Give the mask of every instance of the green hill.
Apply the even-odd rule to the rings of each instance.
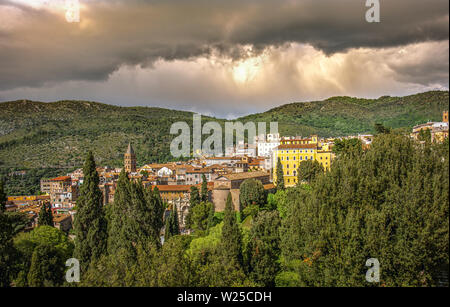
[[[137,156],[138,165],[154,162],[163,162],[172,160],[169,149],[170,143],[174,136],[169,133],[171,124],[178,121],[192,122],[192,113],[159,108],[141,107],[122,107],[86,101],[61,101],[50,103],[23,100],[0,103],[0,175],[8,179],[9,194],[23,194],[36,192],[39,177],[65,174],[68,170],[81,166],[86,152],[92,149],[99,165],[121,166],[124,152],[129,141],[133,143]],[[323,101],[295,103],[284,105],[265,112],[247,116],[237,119],[242,122],[279,121],[279,132],[283,135],[307,135],[316,134],[326,137],[371,132],[375,123],[380,123],[393,128],[410,128],[416,124],[431,120],[440,121],[443,110],[448,110],[449,91],[434,91],[403,97],[382,97],[378,99],[364,99],[345,97],[334,97]],[[27,175],[8,175],[15,170],[28,170]],[[225,120],[206,117],[201,117],[206,121],[215,120],[223,124]]]
[[[279,123],[279,130],[282,135],[298,135],[307,136],[314,134],[325,137],[350,135],[360,133],[371,133],[376,122],[392,128],[411,128],[415,125],[429,121],[442,121],[442,111],[449,109],[449,91],[432,91],[404,97],[396,97],[384,96],[377,99],[365,99],[346,97],[333,97],[323,101],[293,103],[281,106],[262,113],[247,116],[240,119],[242,121],[271,121]]]

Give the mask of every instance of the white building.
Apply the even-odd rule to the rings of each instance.
[[[280,136],[277,132],[277,134],[267,134],[267,138],[263,135],[261,135],[256,138],[257,154],[258,156],[263,157],[270,157],[273,150],[275,148],[280,145]]]

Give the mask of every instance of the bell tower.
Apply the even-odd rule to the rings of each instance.
[[[124,167],[126,172],[131,173],[136,172],[136,157],[132,145],[131,147],[131,143],[129,143],[128,146],[127,151],[124,155]]]

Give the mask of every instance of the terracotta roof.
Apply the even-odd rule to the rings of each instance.
[[[263,185],[265,190],[268,190],[276,188],[275,187],[275,186],[272,182],[271,184],[267,184]]]
[[[280,150],[287,149],[317,149],[317,144],[286,144],[284,145],[280,145],[276,148],[278,149],[282,149]]]
[[[56,223],[59,223],[67,219],[67,218],[71,218],[70,214],[58,214],[53,217],[53,221]]]
[[[230,180],[236,180],[247,179],[265,176],[269,176],[269,173],[262,171],[257,171],[255,172],[249,172],[235,173],[222,175],[222,177],[224,177]]]
[[[189,192],[191,187],[194,186],[198,187],[199,189],[201,186],[201,184],[196,184],[198,185],[156,185],[156,186],[160,192]],[[210,190],[213,188],[214,183],[212,182],[208,182],[207,185]],[[153,185],[151,186],[152,190],[153,190],[155,186]]]
[[[208,157],[210,158],[205,158],[205,160],[241,160],[241,158],[237,157]]]
[[[62,181],[71,180],[71,177],[69,176],[61,176],[59,177],[55,177],[57,178],[50,179],[50,181]]]

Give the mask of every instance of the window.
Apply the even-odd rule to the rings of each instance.
[[[294,162],[296,159],[295,155],[293,158]]]
[[[296,171],[293,171],[293,175],[296,176]]]
[[[300,156],[300,160],[304,159],[302,158],[304,157]]]
[[[289,170],[285,173],[288,175],[289,175]]]
[[[287,161],[289,161],[289,157],[287,157]]]

